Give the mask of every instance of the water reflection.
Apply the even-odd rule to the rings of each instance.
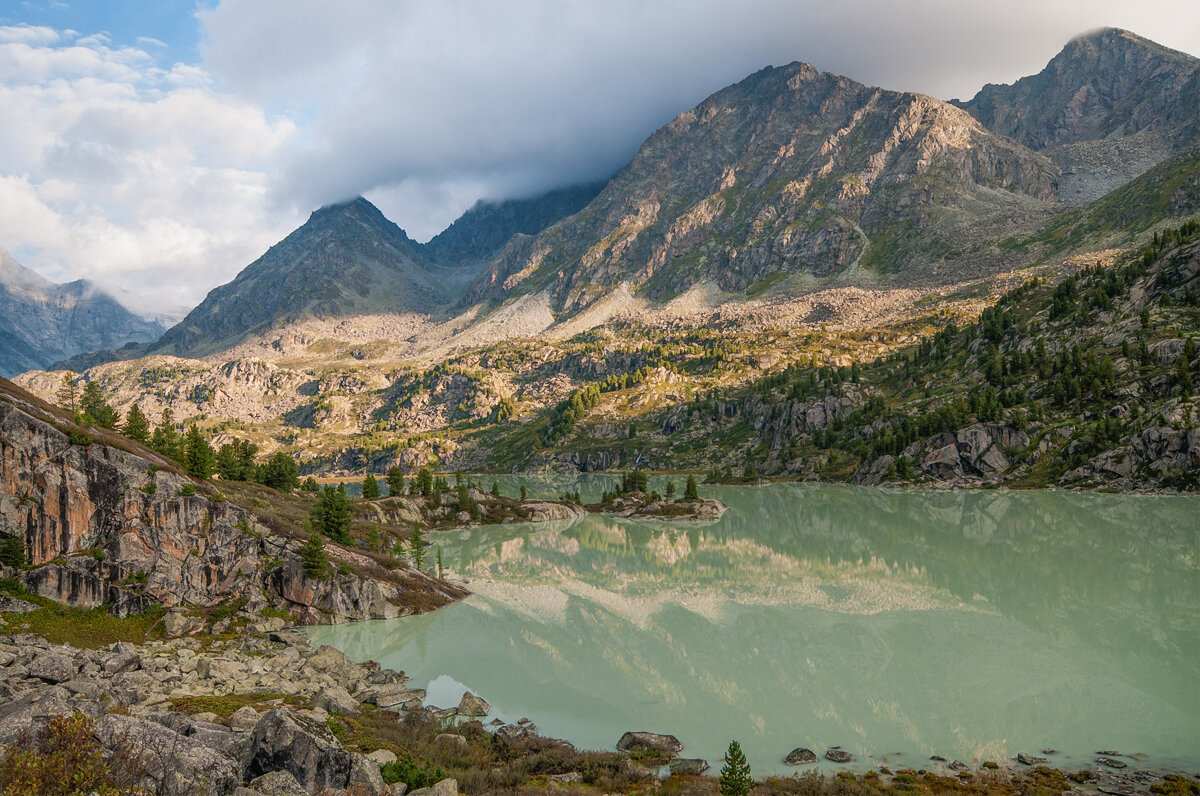
[[[437,536],[447,567],[469,580],[476,597],[432,616],[314,631],[355,657],[382,660],[426,681],[445,675],[483,695],[508,719],[530,714],[544,731],[587,745],[609,747],[625,729],[676,731],[688,745],[687,753],[718,759],[729,737],[740,737],[759,770],[779,770],[778,760],[795,745],[842,745],[860,756],[903,750],[913,763],[932,753],[985,760],[1052,745],[1080,756],[1103,747],[1146,752],[1160,759],[1200,761],[1200,531],[1194,499],[1035,493],[888,491],[805,485],[701,488],[731,506],[720,521],[699,526],[591,516],[573,523],[479,528]],[[604,476],[587,476],[581,483],[524,481],[531,495],[611,488]]]

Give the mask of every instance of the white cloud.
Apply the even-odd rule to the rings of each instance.
[[[604,176],[620,167],[650,132],[713,92],[765,66],[799,60],[876,85],[945,97],[970,96],[985,82],[1006,82],[1037,71],[1073,36],[1091,28],[1115,24],[1190,52],[1200,52],[1200,8],[1177,0],[1055,0],[1015,0],[1002,4],[938,0],[843,0],[662,0],[562,0],[439,0],[357,0],[353,3],[282,0],[226,0],[199,15],[207,35],[202,50],[207,68],[225,87],[304,120],[305,132],[271,175],[275,199],[309,206],[366,192],[399,224],[421,240],[441,229],[473,200],[451,203],[463,184],[479,185],[487,196],[507,196]]]
[[[0,28],[0,103],[6,119],[0,127],[0,244],[51,279],[64,280],[85,276],[114,288],[128,288],[147,297],[150,306],[169,307],[196,304],[208,289],[228,279],[296,225],[300,217],[267,201],[266,171],[296,132],[292,121],[268,117],[255,103],[213,90],[211,78],[199,66],[177,65],[165,69],[145,49],[109,46],[101,37],[76,38],[28,28]]]

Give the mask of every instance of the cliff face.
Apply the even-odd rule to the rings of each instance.
[[[21,535],[31,567],[17,573],[29,591],[82,608],[109,604],[117,614],[126,615],[156,603],[169,607],[207,607],[245,598],[248,611],[270,607],[288,611],[298,622],[312,622],[394,617],[409,612],[410,597],[420,593],[422,604],[450,602],[462,593],[408,568],[382,573],[379,579],[346,573],[324,581],[303,577],[298,556],[299,543],[274,533],[247,510],[204,494],[195,481],[169,469],[165,461],[102,443],[81,444],[83,429],[74,429],[44,407],[8,392],[0,396],[0,535]],[[372,563],[362,555],[330,547],[330,559],[361,568]],[[197,495],[182,495],[190,485]]]
[[[57,361],[87,351],[117,347],[129,342],[146,342],[158,338],[164,327],[139,317],[84,279],[66,284],[53,284],[17,263],[7,252],[0,251],[0,377],[8,377],[27,370],[46,367]]]
[[[559,309],[579,309],[626,281],[655,299],[678,294],[699,281],[712,280],[726,290],[742,290],[775,275],[802,271],[825,277],[861,265],[916,274],[934,263],[966,256],[999,216],[1007,225],[1034,212],[1055,193],[1058,171],[1047,159],[987,129],[965,111],[925,95],[887,91],[796,63],[780,68],[767,68],[719,92],[659,130],[645,142],[637,155],[585,209],[534,237],[516,240],[492,263],[467,294],[472,300],[550,288]]]

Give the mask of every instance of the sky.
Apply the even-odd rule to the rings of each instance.
[[[0,0],[0,246],[52,281],[88,277],[140,308],[170,313],[192,306],[293,230],[318,206],[364,195],[417,240],[428,240],[479,199],[517,198],[614,174],[653,131],[719,89],[763,67],[799,60],[884,88],[919,91],[945,99],[971,97],[985,82],[1006,83],[1040,70],[1071,37],[1101,26],[1123,27],[1175,49],[1200,55],[1200,4],[1190,0],[1010,0],[1004,3],[951,0],[655,0],[437,0]]]

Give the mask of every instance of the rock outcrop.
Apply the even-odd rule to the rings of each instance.
[[[104,445],[32,400],[22,401],[15,389],[0,396],[0,536],[20,536],[30,567],[15,573],[30,592],[78,607],[109,605],[118,616],[136,613],[154,604],[169,607],[209,607],[241,600],[251,611],[269,607],[289,612],[296,621],[307,623],[393,617],[406,613],[406,591],[419,590],[434,605],[454,600],[461,592],[411,569],[379,570],[380,578],[341,573],[326,579],[306,578],[298,558],[299,542],[276,534],[247,510],[223,500],[158,457],[117,438]],[[330,546],[330,557],[353,565],[365,557]]]

